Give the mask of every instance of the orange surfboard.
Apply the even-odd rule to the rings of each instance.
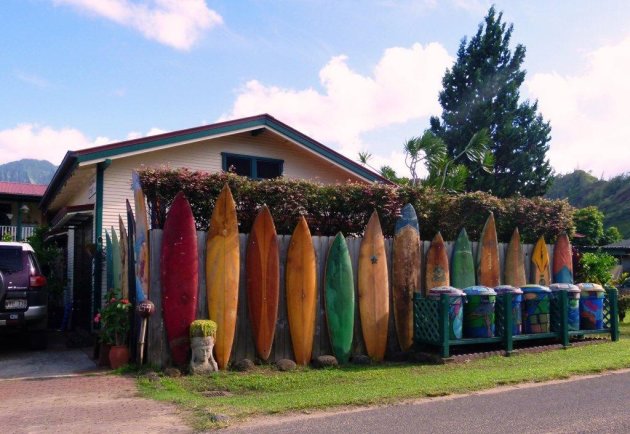
[[[425,296],[428,292],[432,288],[443,286],[449,286],[450,279],[448,258],[445,244],[440,232],[438,232],[433,239],[427,254],[426,264],[425,289]]]
[[[385,251],[385,245],[378,214],[374,211],[368,222],[359,251],[358,280],[359,308],[363,335],[368,355],[375,361],[382,361],[385,355],[388,331],[389,311],[389,283],[387,261]]]
[[[296,363],[307,366],[311,359],[313,340],[315,327],[317,295],[316,258],[310,231],[305,218],[301,216],[291,238],[287,253],[286,274],[286,289],[287,311],[289,326]]]
[[[520,234],[517,227],[515,228],[507,248],[505,260],[504,281],[505,285],[510,285],[519,288],[523,286],[527,283],[525,273],[524,255],[520,240]]]
[[[240,261],[238,223],[235,203],[227,183],[217,198],[210,222],[206,244],[206,286],[209,318],[217,323],[217,329],[214,349],[217,363],[220,369],[225,369],[229,361],[234,339],[237,316]]]
[[[549,265],[549,256],[544,237],[541,236],[538,240],[531,254],[531,283],[539,285],[547,286],[551,284]]]
[[[270,356],[278,313],[279,289],[279,252],[275,227],[271,214],[266,204],[260,210],[255,220],[249,237],[246,256],[247,291],[249,316],[256,349],[261,359],[267,360]]]
[[[499,257],[498,244],[495,221],[493,213],[491,212],[484,226],[479,243],[477,258],[477,284],[493,288],[500,284],[500,261]]]

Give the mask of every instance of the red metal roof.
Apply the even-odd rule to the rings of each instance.
[[[0,194],[22,196],[37,196],[42,197],[46,191],[47,185],[34,184],[23,183],[5,182],[0,182]]]

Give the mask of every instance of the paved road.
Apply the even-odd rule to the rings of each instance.
[[[467,396],[432,400],[423,402],[319,416],[267,419],[263,424],[236,427],[222,432],[229,433],[251,432],[253,428],[258,433],[430,433],[564,433],[630,433],[630,371],[596,377],[584,378],[560,383],[518,387],[496,392],[483,392]]]

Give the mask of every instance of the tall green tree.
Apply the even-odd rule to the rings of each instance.
[[[604,245],[616,243],[623,239],[622,235],[619,230],[616,226],[610,226],[604,230],[604,234],[600,241],[600,245]]]
[[[604,235],[604,226],[603,222],[604,218],[604,214],[595,206],[590,206],[581,209],[577,209],[574,214],[574,221],[576,228],[576,233],[580,234],[584,237],[576,238],[574,239],[574,243],[580,245],[596,246],[600,245],[600,241]]]
[[[442,81],[443,88],[438,97],[443,110],[441,118],[431,117],[431,131],[446,142],[449,154],[453,157],[460,154],[474,134],[483,129],[489,130],[491,140],[490,147],[495,158],[493,173],[488,173],[469,160],[462,161],[470,172],[465,186],[469,191],[480,190],[502,197],[518,194],[529,197],[544,194],[549,186],[551,169],[546,156],[549,146],[551,127],[538,112],[537,102],[519,102],[519,89],[525,78],[525,72],[522,68],[526,50],[520,43],[511,51],[510,44],[514,25],[503,23],[502,13],[497,13],[493,5],[470,42],[464,37],[459,47],[455,64],[445,74]]]

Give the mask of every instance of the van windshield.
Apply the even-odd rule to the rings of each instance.
[[[7,272],[14,272],[23,270],[22,253],[22,248],[18,246],[0,246],[0,271]]]

